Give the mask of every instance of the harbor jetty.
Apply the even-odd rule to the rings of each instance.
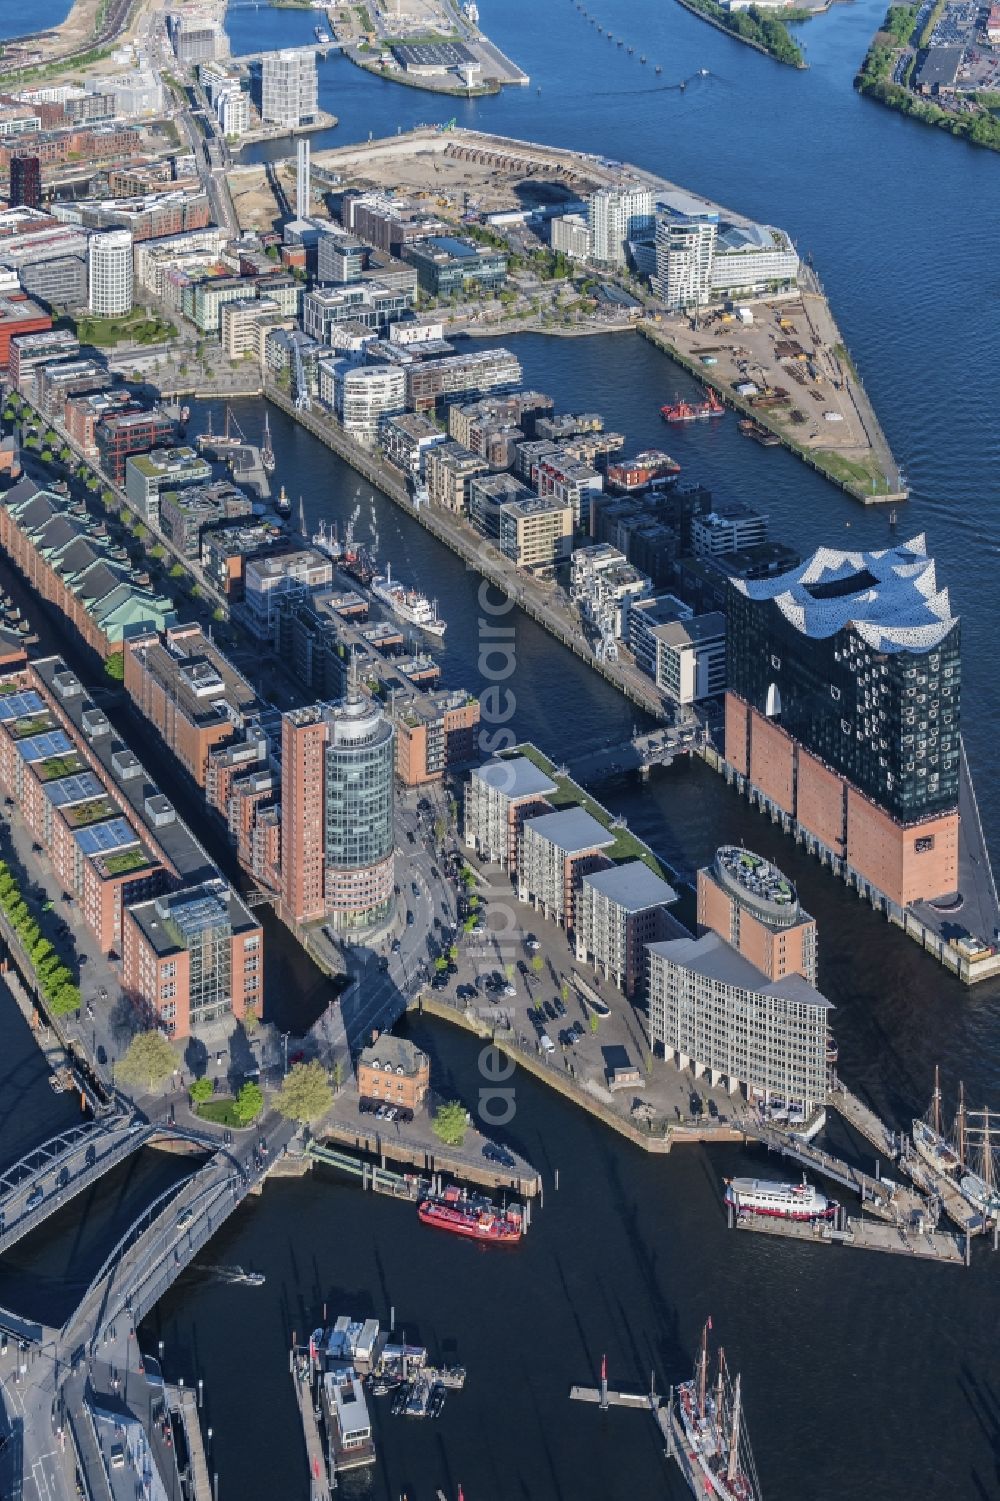
[[[465,1387],[466,1372],[463,1366],[435,1366],[426,1347],[408,1343],[404,1333],[396,1337],[394,1309],[387,1330],[375,1318],[357,1319],[341,1314],[330,1328],[320,1326],[311,1332],[306,1344],[299,1343],[293,1333],[289,1359],[309,1466],[313,1501],[329,1501],[340,1475],[372,1466],[378,1461],[369,1401],[389,1397],[392,1417],[439,1418],[449,1394]]]

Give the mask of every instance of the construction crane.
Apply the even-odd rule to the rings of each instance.
[[[307,384],[301,350],[298,340],[293,338],[294,381],[295,389],[295,395],[294,400],[296,409],[300,411],[311,411],[312,404]]]

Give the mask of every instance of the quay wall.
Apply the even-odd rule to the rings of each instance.
[[[893,503],[907,499],[907,492],[901,491],[884,494],[872,495],[859,486],[832,473],[813,457],[809,450],[793,441],[789,435],[769,421],[766,409],[753,407],[730,388],[713,379],[711,370],[701,366],[680,351],[664,333],[645,321],[637,323],[637,331],[704,385],[711,387],[722,401],[745,417],[751,418],[767,428],[780,440],[781,445],[824,478],[864,505]]]
[[[520,1049],[512,1042],[495,1035],[491,1027],[445,1001],[431,995],[420,995],[410,1003],[409,1009],[447,1021],[481,1038],[490,1040],[516,1063],[542,1082],[644,1151],[659,1155],[667,1155],[675,1144],[698,1142],[713,1143],[730,1142],[743,1143],[748,1139],[743,1131],[733,1127],[678,1127],[670,1124],[663,1136],[653,1136],[624,1119],[606,1104],[574,1081],[537,1057]]]

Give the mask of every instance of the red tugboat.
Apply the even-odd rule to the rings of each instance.
[[[515,1243],[521,1239],[523,1232],[520,1211],[512,1207],[500,1213],[490,1200],[469,1194],[453,1185],[448,1185],[440,1196],[426,1196],[418,1205],[418,1216],[423,1223],[449,1232],[492,1243]]]
[[[673,404],[664,405],[660,410],[664,420],[669,423],[680,423],[724,415],[725,407],[711,388],[705,387],[705,401],[689,403],[679,399]]]

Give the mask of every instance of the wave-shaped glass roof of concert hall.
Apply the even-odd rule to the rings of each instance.
[[[772,600],[799,632],[812,638],[827,638],[850,625],[874,649],[881,652],[926,651],[939,644],[955,625],[947,589],[938,589],[934,561],[927,555],[926,538],[921,533],[909,541],[881,551],[857,552],[822,547],[794,569],[762,580],[733,580],[735,587],[753,600]]]

